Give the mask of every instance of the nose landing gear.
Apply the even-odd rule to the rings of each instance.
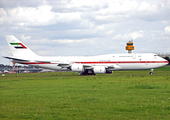
[[[154,68],[153,70],[152,68],[149,74],[152,75],[153,73]]]

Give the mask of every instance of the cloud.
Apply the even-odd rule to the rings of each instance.
[[[145,12],[147,14],[151,12],[158,12],[158,6],[156,4],[152,4],[152,5],[149,3],[145,1],[144,1],[141,3],[140,4],[137,10],[141,12]]]
[[[21,35],[21,39],[24,40],[30,40],[31,36],[29,36]]]
[[[5,10],[2,8],[0,8],[0,16],[1,16],[0,20],[0,24],[10,24],[11,26],[15,25],[15,29],[19,29],[16,27],[31,26],[40,26],[49,25],[57,23],[57,14],[51,12],[52,7],[48,5],[43,5],[41,6],[36,7],[38,8],[30,7],[23,7],[9,8]]]
[[[85,40],[65,40],[61,39],[63,40],[57,40],[55,41],[61,44],[67,44],[74,43],[75,41],[75,43],[79,42],[83,42]]]
[[[5,20],[7,15],[4,9],[2,8],[0,8],[0,25],[2,25]]]
[[[119,34],[113,37],[112,39],[115,40],[121,41],[125,41],[133,39],[134,40],[140,38],[144,37],[143,36],[144,31],[140,30],[141,31],[135,31],[131,33],[127,34],[122,34],[124,35],[120,34]]]
[[[55,15],[51,10],[52,7],[47,5],[42,5],[44,6],[39,6],[38,8],[26,7],[20,7],[9,9],[6,10],[6,11],[8,15],[7,17],[6,15],[7,20],[6,18],[7,22],[8,22],[12,24],[15,23],[19,26],[34,26],[47,25],[56,23],[58,21],[55,21]]]
[[[19,7],[21,6],[14,8],[10,8],[5,10],[2,8],[0,8],[0,16],[1,16],[0,20],[0,24],[10,24],[12,29],[19,29],[19,27],[21,27],[28,26],[26,27],[33,26],[44,26],[56,24],[57,22],[64,23],[75,21],[79,20],[81,15],[81,12],[73,12],[65,13],[55,12],[51,11],[52,7],[53,6],[45,5],[41,5],[36,8],[32,7]],[[16,26],[13,26],[14,25]]]
[[[138,32],[139,31],[131,33],[130,34],[133,39],[142,38],[143,36],[143,31],[141,30]]]
[[[56,20],[61,23],[65,23],[69,22],[70,23],[74,21],[80,20],[82,18],[80,17],[82,13],[80,12],[70,12],[68,13],[56,13],[57,17]]]
[[[168,26],[164,28],[165,34],[170,35],[170,26]]]
[[[5,8],[14,8],[19,6],[32,7],[36,7],[40,5],[45,1],[43,0],[28,0],[30,1],[21,0],[17,1],[19,0],[1,0],[0,3],[0,7]]]

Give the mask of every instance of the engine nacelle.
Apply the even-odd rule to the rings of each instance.
[[[84,72],[84,69],[82,64],[74,64],[71,66],[71,70],[74,72]]]
[[[106,68],[103,66],[95,66],[93,70],[95,74],[102,74],[106,73]]]

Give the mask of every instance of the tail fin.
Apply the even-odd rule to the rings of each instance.
[[[13,55],[14,56],[28,56],[26,57],[31,56],[36,56],[36,54],[32,51],[25,45],[14,36],[12,35],[6,35],[5,37],[7,41]]]

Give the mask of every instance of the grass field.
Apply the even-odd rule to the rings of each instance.
[[[56,120],[96,120],[105,119],[103,120],[121,119],[154,120],[158,120],[162,119],[169,120],[170,118],[170,66],[166,66],[166,67],[155,69],[153,75],[149,75],[150,70],[136,71],[116,71],[112,74],[101,74],[94,76],[80,76],[76,73],[70,72],[39,73],[19,74],[6,74],[5,77],[0,76],[0,119],[4,120],[21,119],[26,119],[37,120],[41,119]]]

